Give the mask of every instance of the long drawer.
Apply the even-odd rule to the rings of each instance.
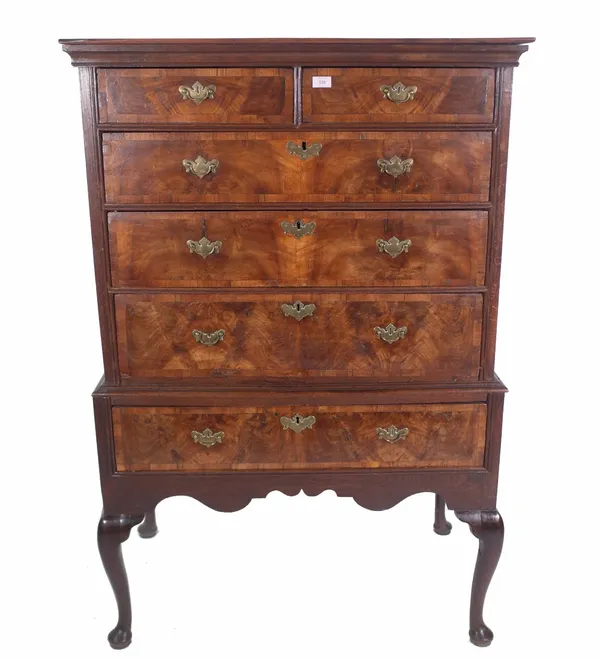
[[[118,471],[187,471],[296,469],[377,468],[435,469],[448,468],[475,468],[483,466],[486,416],[486,404],[440,404],[385,406],[266,408],[181,408],[159,407],[113,408],[113,415],[116,467]]]
[[[409,381],[438,381],[473,380],[478,377],[481,344],[482,296],[478,294],[363,294],[355,293],[321,294],[306,292],[287,294],[242,294],[233,292],[214,294],[115,295],[119,367],[122,378],[134,381],[192,378],[199,376],[392,376]]]
[[[256,132],[106,133],[103,138],[106,202],[117,204],[320,202],[486,202],[489,198],[491,154],[491,132],[335,132],[323,133],[290,131],[286,132]]]
[[[296,214],[263,211],[259,212],[158,213],[114,212],[108,215],[112,286],[150,288],[316,286],[481,286],[484,281],[487,228],[487,211],[303,212]]]

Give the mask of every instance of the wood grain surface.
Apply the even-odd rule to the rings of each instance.
[[[368,468],[455,468],[482,467],[485,442],[486,404],[441,404],[412,406],[298,407],[293,409],[263,408],[113,408],[116,465],[118,471],[179,471]],[[316,420],[313,426],[298,433],[284,429],[280,422],[281,415],[289,417],[297,413],[305,417],[313,415]],[[208,427],[213,433],[225,432],[222,442],[207,448],[194,442],[191,436],[191,430],[203,432]],[[409,430],[406,439],[391,443],[377,437],[377,428],[388,428],[392,425]]]
[[[166,497],[185,495],[219,511],[236,511],[274,491],[314,496],[328,489],[371,510],[388,509],[415,493],[432,492],[467,523],[481,542],[472,594],[470,639],[477,645],[488,645],[493,636],[482,620],[483,600],[502,545],[502,521],[496,509],[504,387],[493,372],[509,126],[512,70],[532,39],[353,39],[61,40],[80,74],[91,219],[105,375],[93,396],[103,505],[99,539],[102,558],[117,599],[120,620],[109,636],[111,646],[122,649],[132,641],[130,600],[120,548],[132,529]],[[394,156],[413,159],[411,172],[395,179],[381,172],[376,161]],[[380,87],[398,82],[418,88],[413,100],[398,105],[384,98]],[[197,105],[181,96],[179,85],[215,84],[215,97]],[[217,171],[201,179],[184,171],[183,159],[218,159]],[[377,249],[376,239],[411,239],[410,249],[395,259]],[[390,324],[407,327],[406,337],[390,345],[377,338],[373,328]],[[315,223],[315,232],[298,240],[281,232],[281,221]],[[221,241],[221,250],[205,259],[188,251],[187,240]],[[280,417],[315,415],[314,426],[297,434],[282,427]],[[314,314],[298,321],[281,313],[282,303],[314,304]],[[208,449],[193,442],[191,431],[223,431],[223,442]],[[322,145],[319,155],[305,160],[289,154],[288,143]],[[377,427],[408,427],[407,438],[392,444],[377,436]],[[191,330],[224,331],[222,340],[209,347],[195,341]],[[331,88],[312,88],[312,75],[332,77]]]
[[[292,132],[259,132],[105,133],[103,138],[106,202],[122,204],[221,202],[233,203],[304,202],[388,202],[392,201],[439,202],[486,202],[489,198],[491,151],[491,132],[309,132],[299,134]],[[415,160],[411,172],[395,178],[380,171],[376,161],[394,156]],[[218,171],[201,178],[185,171],[181,161],[198,157],[219,160]],[[286,147],[288,141],[309,145],[322,144],[320,155],[304,160],[289,153]]]
[[[97,74],[98,80],[99,119],[103,123],[134,123],[265,124],[293,122],[294,85],[292,69],[212,68],[197,69],[100,69]],[[214,98],[208,98],[198,104],[189,99],[185,99],[179,91],[180,86],[192,86],[198,80],[203,86],[212,85],[216,87]]]
[[[465,211],[298,212],[294,214],[284,212],[243,212],[169,213],[113,212],[108,215],[112,285],[116,287],[152,288],[187,287],[383,286],[482,286],[484,282],[487,229],[487,212]],[[413,242],[407,252],[393,257],[377,248],[376,240],[393,238]],[[223,243],[218,251],[204,258],[188,249],[187,240],[197,241],[203,237]],[[282,222],[295,223],[299,220],[308,226],[315,223],[312,233],[296,238],[282,229]]]
[[[165,294],[155,295],[117,294],[115,298],[119,364],[122,377],[133,380],[155,380],[204,376],[394,376],[398,379],[436,381],[472,380],[478,378],[481,338],[482,295],[476,294],[438,294],[319,294],[308,292],[293,294],[232,294]],[[408,328],[405,338],[390,345],[375,336],[374,327],[385,327],[390,323]],[[315,306],[314,314],[299,321],[282,313],[281,304],[293,304],[298,299]],[[225,331],[224,339],[211,346],[199,344],[192,335],[193,329],[211,333],[220,329]]]
[[[494,106],[494,69],[479,69],[351,68],[321,68],[303,68],[302,75],[302,120],[309,123],[454,123],[484,123],[492,121]],[[412,100],[398,104],[387,99],[379,88],[383,85],[393,86],[399,81],[405,86],[417,86],[417,92]],[[331,76],[331,87],[313,87],[314,76]]]

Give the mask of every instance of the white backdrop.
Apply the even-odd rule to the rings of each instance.
[[[2,24],[2,142],[2,325],[1,566],[2,656],[12,661],[41,658],[94,661],[114,658],[291,661],[517,658],[553,653],[581,660],[596,658],[598,599],[597,525],[598,403],[598,191],[599,167],[597,55],[591,3],[577,0],[564,5],[521,0],[411,3],[383,0],[376,3],[304,2],[71,2],[58,0],[14,5]],[[436,37],[537,36],[515,73],[497,370],[511,390],[506,403],[499,505],[507,526],[505,550],[488,597],[486,619],[497,637],[489,651],[468,645],[468,601],[477,543],[464,524],[454,521],[453,534],[443,539],[432,534],[433,495],[420,494],[383,513],[371,513],[329,492],[313,499],[272,494],[235,514],[219,514],[187,498],[168,499],[158,507],[159,537],[142,541],[134,533],[125,547],[134,607],[133,644],[126,652],[112,652],[104,638],[116,621],[115,603],[95,548],[95,529],[101,507],[90,393],[102,373],[92,262],[77,73],[57,43],[58,37]]]

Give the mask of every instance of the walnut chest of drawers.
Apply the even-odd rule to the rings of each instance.
[[[135,524],[144,538],[156,534],[155,507],[165,497],[186,494],[219,511],[234,511],[274,490],[315,495],[329,488],[373,510],[390,508],[414,492],[435,492],[435,532],[447,535],[446,503],[480,540],[471,601],[470,640],[479,647],[490,644],[493,634],[481,618],[485,595],[502,549],[503,523],[496,506],[504,386],[493,373],[512,73],[531,39],[433,40],[62,40],[80,74],[92,232],[105,373],[93,396],[104,507],[98,534],[100,553],[117,599],[119,620],[108,641],[116,649],[131,642],[131,604],[120,548]]]

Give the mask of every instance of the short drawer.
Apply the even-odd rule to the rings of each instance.
[[[159,213],[115,212],[108,214],[112,282],[115,287],[181,288],[202,287],[346,286],[479,286],[484,284],[487,225],[487,211],[305,212],[296,213],[262,211],[258,212]]]
[[[113,408],[113,424],[117,472],[148,471],[283,470],[354,468],[393,468],[416,469],[475,468],[483,466],[485,440],[486,404],[440,404],[385,406],[266,408],[177,408],[161,407]]]
[[[491,153],[491,132],[371,132],[301,133],[291,132],[258,132],[106,133],[103,138],[106,202],[117,204],[234,203],[306,202],[390,202],[403,201],[426,202],[484,202],[489,200]]]
[[[98,76],[99,118],[101,123],[141,123],[254,124],[293,123],[293,77],[291,69],[261,69],[207,68],[203,69],[99,69]]]
[[[156,381],[204,376],[394,376],[407,381],[435,381],[474,380],[478,377],[481,339],[482,299],[481,294],[363,294],[357,293],[321,294],[306,291],[289,294],[246,294],[236,293],[152,295],[117,294],[115,300],[119,366],[122,377],[134,381]]]
[[[303,69],[302,117],[306,123],[365,123],[369,124],[444,123],[488,123],[493,121],[495,76],[493,69],[353,68]]]

